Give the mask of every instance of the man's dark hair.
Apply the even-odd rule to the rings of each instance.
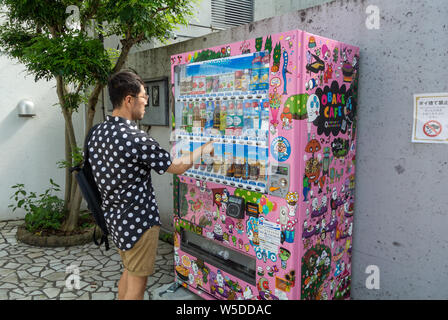
[[[114,109],[118,108],[121,104],[125,97],[129,95],[136,96],[140,93],[141,87],[144,83],[140,76],[130,71],[121,71],[114,74],[109,78],[108,85],[109,96],[112,103]]]

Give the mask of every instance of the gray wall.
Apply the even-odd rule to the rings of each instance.
[[[444,145],[411,143],[413,112],[413,93],[447,92],[448,20],[448,7],[445,0],[402,0],[386,1],[337,0],[320,6],[287,14],[163,48],[138,53],[129,58],[129,64],[147,77],[169,76],[170,66],[169,58],[172,54],[209,47],[294,29],[301,29],[361,47],[357,167],[356,186],[356,211],[355,215],[352,275],[352,298],[357,299],[446,299],[448,283],[447,249],[448,239],[445,183],[448,170],[448,146]],[[158,200],[163,203],[165,227],[169,226],[171,199],[165,199],[171,176],[164,176],[160,182],[164,187],[157,186]],[[375,5],[381,10],[380,30],[366,28],[366,8],[370,5]],[[377,265],[380,271],[380,289],[367,289],[365,284],[368,276],[365,269],[370,265]],[[153,128],[150,133],[168,148],[169,129]]]

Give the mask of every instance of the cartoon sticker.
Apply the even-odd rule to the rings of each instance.
[[[271,146],[271,153],[275,160],[282,162],[286,161],[289,157],[291,152],[291,147],[289,142],[286,138],[282,137],[277,137],[272,141]]]

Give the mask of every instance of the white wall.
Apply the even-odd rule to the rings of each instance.
[[[24,217],[24,210],[17,210],[13,215],[8,205],[12,203],[9,198],[13,192],[10,187],[18,183],[24,183],[27,191],[42,192],[50,186],[49,179],[52,179],[63,187],[65,178],[64,170],[57,168],[56,162],[64,158],[64,121],[59,106],[52,106],[58,101],[55,89],[55,82],[47,82],[43,80],[35,83],[33,76],[27,75],[24,66],[0,55],[0,92],[1,96],[0,123],[0,220],[16,219]],[[32,118],[24,118],[18,117],[17,104],[23,97],[34,101],[36,112],[36,116]],[[75,122],[80,122],[77,116]],[[58,194],[63,198],[63,193]]]

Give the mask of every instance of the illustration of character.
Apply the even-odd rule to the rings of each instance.
[[[329,59],[331,55],[330,51],[325,43],[322,47],[322,52],[324,60],[328,60]]]
[[[311,217],[316,218],[321,216],[326,213],[328,208],[327,205],[327,196],[323,196],[321,201],[321,205],[319,207],[318,202],[318,198],[314,198],[312,202],[312,206],[313,210],[312,209]]]
[[[288,155],[287,152],[287,147],[284,142],[280,141],[277,143],[277,147],[278,157],[280,159],[286,157]]]
[[[234,233],[233,232],[234,227],[235,225],[233,220],[228,217],[227,217],[225,221],[225,224],[230,234]]]
[[[280,247],[278,255],[281,261],[281,265],[282,269],[286,269],[287,267],[287,262],[291,255],[291,253],[288,249],[281,247]]]
[[[240,47],[241,54],[245,54],[250,53],[250,43],[247,41],[243,41],[243,42]]]
[[[337,210],[339,206],[343,205],[344,201],[339,197],[338,196],[337,190],[336,187],[334,187],[332,193],[330,202],[330,206],[333,214],[336,210]]]
[[[324,157],[322,160],[322,175],[324,175],[328,176],[329,170],[329,168],[333,159],[333,157],[330,158],[330,149],[329,147],[325,147],[323,152],[324,156]]]
[[[288,130],[292,129],[292,125],[291,127],[292,121],[292,113],[291,113],[289,108],[288,107],[284,107],[283,112],[280,117],[282,122],[282,127],[284,130]]]
[[[293,217],[294,216],[295,216],[297,205],[298,199],[299,197],[297,192],[288,192],[285,199],[286,199],[288,206],[289,212],[289,216]]]
[[[238,220],[236,224],[236,229],[238,234],[241,235],[244,233],[244,226],[241,220]]]
[[[215,223],[213,235],[213,238],[218,241],[222,241],[221,242],[224,240],[223,237],[223,230],[222,226],[218,223]]]
[[[327,65],[327,69],[324,74],[324,83],[328,83],[328,80],[332,79],[333,75],[333,65],[331,64],[329,65]]]
[[[252,289],[248,286],[244,289],[243,295],[244,299],[249,300],[251,300],[253,297]]]
[[[287,84],[286,73],[292,74],[291,73],[291,72],[287,70],[288,62],[289,58],[288,57],[288,53],[284,48],[283,50],[283,65],[282,72],[283,82],[284,86],[283,95],[287,95]]]

